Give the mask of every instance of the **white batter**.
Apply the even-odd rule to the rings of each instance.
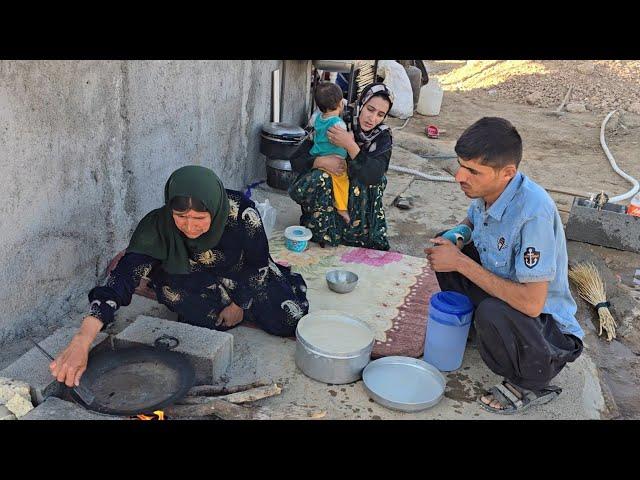
[[[369,345],[373,339],[373,334],[368,328],[353,323],[346,320],[341,320],[339,316],[334,316],[324,315],[320,317],[303,319],[298,326],[299,333],[305,341],[318,348],[324,351],[335,354],[344,354],[353,353]]]

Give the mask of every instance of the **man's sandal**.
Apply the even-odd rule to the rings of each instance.
[[[534,391],[518,387],[506,380],[501,383],[491,388],[486,392],[485,396],[490,395],[501,404],[504,408],[495,408],[483,402],[481,398],[478,399],[479,404],[486,410],[498,414],[509,415],[525,411],[532,406],[545,404],[556,398],[563,391],[559,387],[550,385],[538,391]],[[518,392],[520,397],[513,392],[512,389]]]

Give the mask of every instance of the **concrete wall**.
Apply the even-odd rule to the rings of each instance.
[[[101,277],[108,260],[128,243],[130,233],[143,215],[162,204],[163,186],[170,172],[184,164],[200,164],[213,168],[229,188],[238,188],[265,176],[264,158],[259,152],[260,126],[271,118],[271,71],[284,65],[285,89],[282,120],[301,122],[305,112],[309,70],[308,61],[230,61],[0,61],[0,287],[0,343],[25,333],[38,324],[62,323],[65,315]]]

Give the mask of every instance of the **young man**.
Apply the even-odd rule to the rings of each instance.
[[[455,178],[466,196],[473,199],[463,224],[473,229],[470,241],[465,247],[462,240],[457,240],[457,246],[443,236],[430,240],[436,245],[424,250],[442,290],[452,290],[468,295],[475,307],[474,322],[477,345],[482,359],[492,371],[506,379],[491,389],[480,400],[481,405],[492,412],[504,414],[516,413],[536,404],[546,403],[560,394],[561,388],[548,385],[566,364],[575,360],[582,353],[584,333],[575,318],[576,304],[571,295],[567,278],[568,261],[564,231],[556,206],[545,190],[517,170],[522,157],[522,141],[517,131],[506,119],[485,117],[470,126],[458,140],[455,147],[459,164]]]

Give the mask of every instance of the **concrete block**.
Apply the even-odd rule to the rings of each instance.
[[[11,379],[23,381],[29,384],[31,388],[31,398],[35,406],[41,403],[50,395],[60,396],[64,386],[56,381],[51,374],[48,366],[50,362],[35,346],[24,354],[13,363],[0,372],[0,377],[7,377]],[[77,331],[76,327],[62,327],[53,334],[38,344],[55,358],[68,344]],[[108,336],[104,333],[99,333],[91,346],[94,348],[105,340]]]
[[[163,335],[175,337],[179,343],[172,350],[186,355],[194,367],[196,378],[196,384],[214,384],[225,372],[233,357],[233,338],[231,334],[154,317],[139,315],[136,321],[115,337],[115,343],[117,347],[124,346],[143,345],[154,346],[156,340]]]
[[[587,206],[587,199],[575,199],[572,206],[566,229],[566,239],[574,240],[621,250],[640,253],[640,217],[624,214],[624,206],[615,204],[606,204],[601,211]]]
[[[125,420],[128,418],[105,415],[90,411],[72,402],[66,401],[56,397],[48,397],[45,401],[25,415],[19,420]]]

